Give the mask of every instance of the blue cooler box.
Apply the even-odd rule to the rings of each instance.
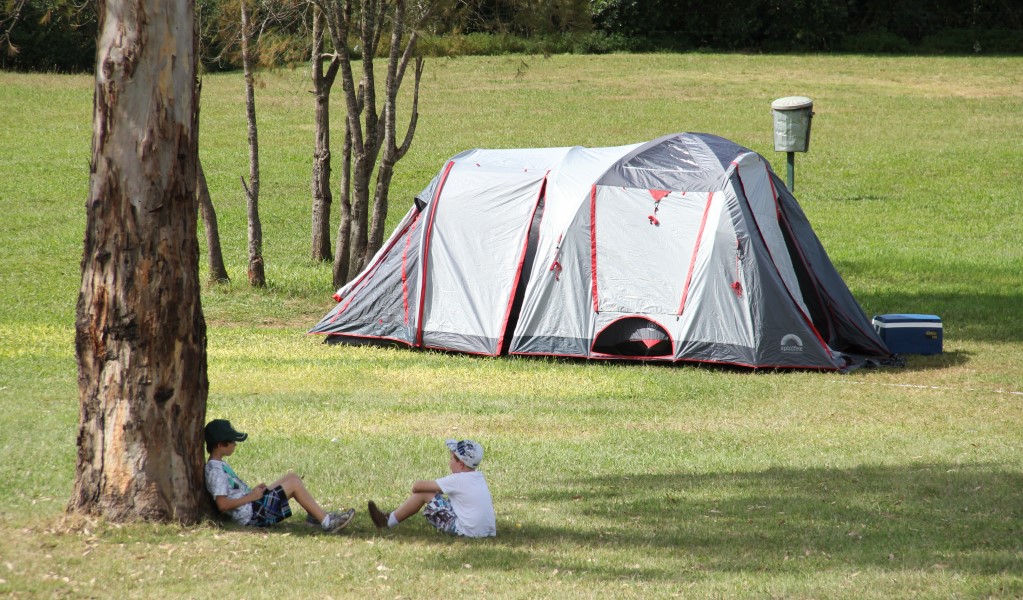
[[[872,322],[875,329],[881,338],[892,352],[898,354],[916,354],[925,355],[938,354],[942,353],[943,329],[940,317],[935,315],[911,314],[887,314],[875,316]]]

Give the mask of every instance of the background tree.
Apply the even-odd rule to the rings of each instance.
[[[408,127],[402,142],[398,146],[396,128],[397,96],[419,36],[418,29],[441,2],[426,2],[415,5],[410,14],[405,0],[313,0],[326,16],[332,42],[339,58],[346,111],[346,128],[340,189],[341,216],[336,243],[333,270],[333,284],[339,287],[360,270],[381,245],[388,206],[388,193],[394,166],[407,152],[413,139],[418,118],[418,97],[423,65],[422,58],[415,59],[413,95]],[[386,55],[387,59],[382,104],[378,108],[377,83],[373,58],[384,31],[389,27],[391,33]],[[357,84],[352,67],[353,53],[348,46],[349,36],[356,36],[361,53],[362,76]],[[370,186],[374,168],[377,176],[370,221]]]
[[[211,282],[226,282],[230,280],[224,261],[220,242],[218,222],[216,214],[201,161],[197,160],[197,192],[200,214],[203,224],[207,243],[208,263]]]
[[[196,166],[197,176],[196,190],[201,220],[205,231],[207,246],[208,267],[210,272],[210,279],[214,282],[226,282],[230,280],[224,263],[219,234],[218,221],[201,161],[197,156]],[[200,106],[202,83],[199,79],[196,89],[196,102],[197,120]]]
[[[246,95],[246,110],[248,130],[249,161],[250,165],[249,184],[242,176],[241,181],[247,203],[248,241],[248,279],[251,286],[258,287],[265,287],[265,273],[262,252],[262,228],[258,208],[258,203],[260,186],[258,148],[258,135],[254,95],[253,60],[250,49],[250,40],[251,34],[247,4],[247,0],[242,0],[240,4],[241,18],[241,43]]]
[[[67,510],[101,515],[112,520],[199,521],[212,507],[203,485],[203,429],[207,396],[206,329],[199,299],[196,176],[198,137],[195,21],[193,0],[98,0],[99,27],[90,180],[80,292],[76,320],[76,353],[79,371],[80,417],[75,485]]]
[[[340,59],[336,53],[328,54],[324,53],[324,39],[325,19],[321,9],[313,5],[313,16],[311,64],[311,75],[315,105],[314,128],[314,147],[312,173],[312,213],[311,256],[313,260],[322,261],[330,260],[333,254],[330,242],[330,217],[333,198],[331,188],[331,160],[329,118],[329,103],[331,91],[340,65]],[[326,70],[323,64],[329,60]]]

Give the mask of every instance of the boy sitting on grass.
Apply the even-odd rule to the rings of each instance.
[[[450,452],[449,467],[452,474],[433,481],[416,481],[412,487],[412,495],[400,506],[391,513],[383,513],[371,499],[368,503],[368,510],[372,520],[377,528],[394,527],[400,522],[415,514],[425,505],[424,516],[431,525],[442,532],[467,537],[479,537],[496,536],[496,519],[491,495],[484,476],[477,469],[483,457],[483,447],[471,440],[447,440],[446,445]]]
[[[321,508],[306,489],[301,478],[291,472],[269,486],[262,483],[253,489],[238,477],[224,459],[235,452],[237,442],[247,440],[247,434],[236,431],[227,419],[214,419],[205,426],[205,440],[210,457],[205,467],[206,486],[220,511],[228,513],[237,524],[267,528],[291,516],[291,509],[288,502],[289,498],[294,498],[320,525],[324,532],[335,532],[347,525],[354,515],[354,509],[328,513]]]

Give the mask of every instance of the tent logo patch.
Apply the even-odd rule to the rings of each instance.
[[[786,334],[781,340],[780,350],[784,353],[801,353],[803,350],[803,342],[799,337],[793,334]]]

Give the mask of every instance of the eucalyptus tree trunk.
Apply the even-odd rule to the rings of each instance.
[[[420,3],[422,11],[410,19],[406,13],[406,0],[313,0],[324,12],[335,50],[339,58],[346,110],[346,144],[350,144],[350,152],[343,157],[342,196],[342,212],[336,249],[333,275],[335,287],[339,287],[364,268],[368,260],[381,247],[388,208],[388,193],[394,166],[407,152],[413,138],[418,119],[418,93],[423,70],[421,58],[416,60],[414,91],[409,123],[402,145],[397,145],[396,118],[397,96],[419,37],[417,27],[423,24],[439,1]],[[382,114],[378,111],[377,86],[373,59],[384,29],[389,24],[391,33],[382,101]],[[347,44],[351,33],[357,34],[363,51],[361,77],[357,84],[352,67],[352,57]],[[376,185],[371,197],[371,178],[375,168],[377,172]],[[407,21],[412,21],[412,31],[406,36]],[[370,227],[370,202],[372,198],[372,227]]]
[[[254,287],[265,287],[264,260],[262,254],[262,232],[258,206],[260,183],[259,174],[258,139],[254,93],[253,69],[250,45],[250,30],[247,0],[242,0],[240,4],[241,8],[241,42],[246,95],[246,107],[250,166],[249,185],[242,176],[241,182],[247,199],[248,240],[248,253],[249,257],[248,278],[250,285]]]
[[[193,0],[98,0],[97,77],[94,90],[93,140],[82,269],[82,283],[76,311],[76,349],[80,402],[75,481],[67,511],[99,515],[114,521],[161,521],[198,522],[213,509],[203,482],[203,429],[207,397],[206,328],[200,302],[196,191],[198,135],[196,76],[196,42]]]
[[[314,5],[313,10],[312,82],[315,101],[315,140],[312,175],[312,211],[311,258],[317,261],[326,261],[332,259],[332,252],[330,240],[330,217],[332,201],[331,182],[331,161],[329,119],[329,103],[331,90],[341,61],[337,55],[326,56],[323,52],[324,18],[322,11]],[[330,63],[325,71],[323,62],[329,59]]]
[[[207,243],[208,261],[208,266],[210,273],[210,279],[215,282],[228,282],[230,279],[224,263],[219,234],[218,222],[201,161],[197,159],[197,192],[200,214],[203,224]]]

